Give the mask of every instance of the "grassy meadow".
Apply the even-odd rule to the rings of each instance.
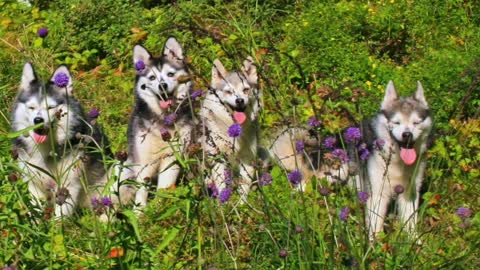
[[[480,269],[480,5],[477,1],[439,0],[312,1],[214,0],[171,1],[81,0],[23,1],[3,0],[0,4],[0,265],[4,269],[354,269]],[[133,108],[133,89],[135,74],[132,52],[134,45],[140,44],[159,55],[169,36],[176,37],[183,46],[194,81],[194,89],[206,92],[209,85],[213,60],[218,57],[228,69],[238,68],[246,57],[252,56],[257,66],[264,107],[260,120],[260,140],[265,146],[277,130],[287,125],[308,126],[307,121],[313,115],[322,123],[317,131],[321,137],[340,133],[346,128],[355,126],[378,111],[389,80],[393,80],[400,94],[409,95],[415,91],[416,81],[421,81],[435,120],[435,140],[428,152],[428,163],[419,212],[418,232],[421,243],[403,233],[393,205],[386,221],[385,230],[373,244],[369,242],[364,223],[364,207],[355,190],[347,185],[326,183],[325,179],[312,179],[304,192],[297,192],[287,179],[288,173],[275,164],[268,171],[272,177],[271,184],[259,184],[249,195],[248,203],[240,205],[237,193],[224,203],[204,192],[201,149],[180,158],[184,174],[175,188],[154,192],[142,216],[136,216],[131,205],[101,209],[110,219],[106,222],[99,221],[97,210],[86,209],[64,220],[53,219],[49,208],[35,209],[12,152],[10,114],[20,81],[24,63],[30,61],[45,81],[59,65],[67,65],[73,75],[75,96],[80,100],[86,112],[96,108],[100,113],[97,121],[110,139],[113,157],[104,157],[110,165],[127,148],[127,123]],[[37,32],[46,27],[48,34]]]

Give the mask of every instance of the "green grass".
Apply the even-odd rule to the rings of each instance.
[[[480,142],[479,104],[480,6],[470,1],[276,1],[178,1],[174,4],[152,1],[103,0],[99,1],[37,1],[30,7],[8,0],[0,4],[0,267],[12,265],[17,269],[210,269],[360,269],[480,269],[480,216],[479,212]],[[26,183],[14,178],[21,173],[11,153],[10,128],[10,112],[25,61],[31,61],[44,79],[60,64],[67,64],[74,77],[74,92],[86,110],[97,107],[101,113],[99,120],[110,139],[114,153],[127,149],[126,128],[132,110],[134,74],[131,51],[135,44],[141,44],[158,54],[168,36],[175,36],[185,49],[195,82],[195,89],[207,89],[213,60],[219,57],[228,69],[237,67],[250,54],[256,59],[265,108],[261,118],[261,142],[267,143],[276,129],[288,123],[304,125],[308,116],[315,115],[323,122],[322,135],[335,133],[370,116],[378,110],[387,82],[392,79],[402,95],[410,94],[420,79],[435,118],[436,140],[428,155],[429,159],[419,216],[418,230],[423,243],[419,245],[401,231],[401,225],[393,215],[387,217],[385,233],[372,245],[367,240],[364,223],[364,206],[358,202],[356,191],[346,186],[328,184],[321,179],[312,181],[304,193],[295,192],[288,183],[285,172],[276,166],[271,170],[273,185],[260,187],[251,193],[247,204],[239,205],[237,194],[224,204],[208,197],[202,188],[201,158],[195,156],[186,164],[184,177],[176,189],[162,190],[152,196],[143,216],[137,218],[131,206],[106,210],[109,222],[99,222],[97,212],[87,210],[60,221],[48,217],[48,210],[32,205]],[[470,207],[473,213],[470,218],[462,219],[455,214],[460,206]],[[347,222],[339,220],[339,211],[345,207],[351,208]],[[35,33],[42,25],[49,29],[48,37],[41,39]],[[329,194],[325,197],[318,192],[320,186],[329,188]]]

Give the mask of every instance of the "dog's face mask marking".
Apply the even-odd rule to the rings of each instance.
[[[251,58],[244,61],[243,66],[240,72],[227,72],[222,63],[217,58],[214,62],[214,65],[212,69],[212,87],[221,101],[235,111],[243,112],[252,101],[257,83],[257,76],[256,69],[252,62]]]

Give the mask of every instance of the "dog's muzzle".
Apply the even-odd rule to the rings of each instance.
[[[415,143],[414,139],[413,138],[413,134],[410,132],[403,132],[402,135],[402,140],[399,140],[397,139],[393,136],[400,147],[403,148],[410,149],[414,147]]]
[[[39,135],[47,135],[48,131],[48,127],[47,127],[44,125],[40,127],[33,130],[33,132],[37,133]],[[43,118],[41,117],[35,117],[33,121],[35,126],[36,125],[37,125],[45,122]]]

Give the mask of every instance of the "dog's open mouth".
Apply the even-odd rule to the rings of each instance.
[[[160,107],[163,109],[168,109],[173,103],[174,105],[174,97],[173,93],[169,93],[165,91],[161,91],[160,94],[153,91],[152,91],[157,98],[158,98]]]
[[[43,143],[47,140],[48,136],[48,128],[44,127],[42,127],[35,129],[33,132],[33,138],[38,144],[42,144]]]

